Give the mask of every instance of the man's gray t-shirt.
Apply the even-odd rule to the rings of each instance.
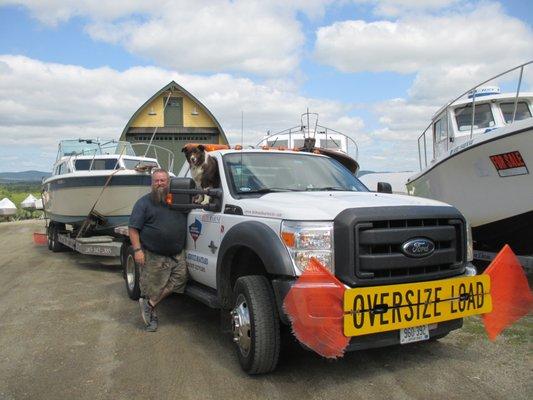
[[[185,213],[171,209],[166,205],[156,204],[152,201],[150,192],[138,200],[135,204],[129,219],[129,227],[137,229],[140,233],[141,246],[154,253],[167,256],[175,255],[181,252],[185,246],[187,217]]]

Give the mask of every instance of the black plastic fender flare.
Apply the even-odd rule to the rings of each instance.
[[[240,247],[246,247],[252,250],[262,261],[267,273],[276,276],[294,276],[294,269],[292,261],[286,248],[277,234],[269,226],[257,221],[245,221],[237,224],[230,228],[225,235],[221,243],[217,261],[217,285],[220,302],[223,306],[230,304],[232,293],[232,289],[228,284],[230,281],[230,268],[224,269],[223,261],[228,253],[234,249]]]

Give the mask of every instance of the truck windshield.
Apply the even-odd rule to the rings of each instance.
[[[235,193],[244,194],[293,191],[367,191],[366,187],[348,170],[339,163],[331,158],[306,154],[262,152],[263,153],[236,153],[224,155],[224,163],[229,175],[229,182]]]

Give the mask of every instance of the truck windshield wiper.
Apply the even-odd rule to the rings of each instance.
[[[324,187],[318,187],[306,188],[306,191],[349,191],[351,190],[341,187],[331,186],[328,186]]]
[[[267,193],[284,192],[288,192],[301,191],[297,189],[283,188],[270,188],[264,187],[266,188],[255,189],[257,190],[242,191],[242,190],[237,193],[242,194],[263,194]]]

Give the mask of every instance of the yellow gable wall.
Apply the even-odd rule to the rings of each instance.
[[[164,114],[163,110],[166,99],[166,96],[161,95],[146,106],[141,111],[131,124],[130,127],[164,127]],[[201,107],[189,98],[185,96],[179,96],[183,98],[183,108],[184,112],[183,119],[184,127],[216,127],[214,122],[205,112]],[[197,115],[192,115],[192,111],[196,108]],[[148,115],[151,111],[155,112],[155,115]]]

